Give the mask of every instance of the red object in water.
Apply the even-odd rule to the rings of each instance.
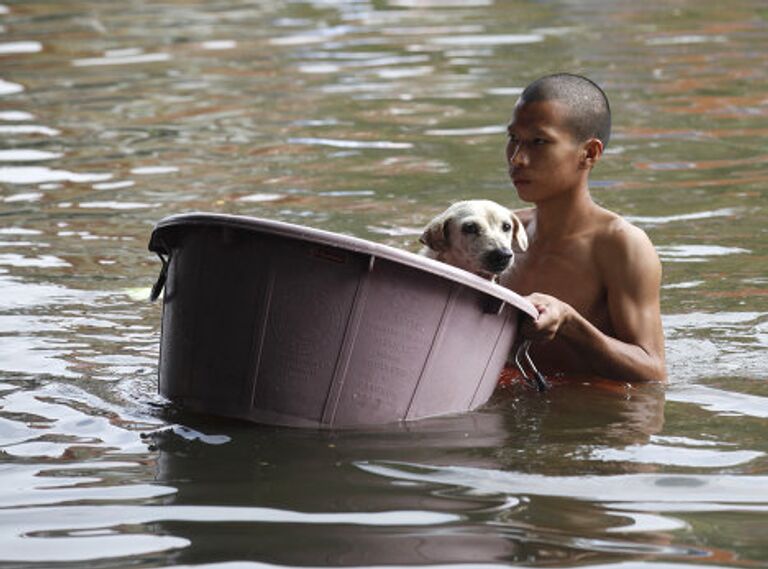
[[[498,381],[497,387],[502,388],[510,388],[511,386],[526,382],[519,370],[515,367],[505,366],[501,371]]]

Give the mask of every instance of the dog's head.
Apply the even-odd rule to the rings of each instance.
[[[514,257],[512,246],[514,241],[520,250],[525,251],[528,245],[527,235],[521,222],[508,208],[489,200],[468,200],[455,203],[429,223],[419,240],[435,253],[438,259],[487,278],[492,278],[505,270],[512,264]]]

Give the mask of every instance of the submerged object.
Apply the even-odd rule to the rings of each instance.
[[[485,403],[493,392],[516,335],[520,314],[537,315],[534,307],[516,293],[455,267],[395,248],[344,235],[271,220],[221,214],[195,213],[169,216],[156,224],[148,246],[164,263],[151,297],[164,294],[159,369],[159,393],[193,411],[275,425],[322,427],[380,425],[472,410]]]

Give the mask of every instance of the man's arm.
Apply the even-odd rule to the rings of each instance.
[[[652,244],[641,230],[623,222],[596,245],[595,257],[606,288],[606,301],[615,338],[605,334],[569,305],[551,296],[535,293],[527,297],[540,312],[540,317],[525,329],[526,335],[534,339],[552,339],[556,337],[567,342],[582,353],[596,374],[607,378],[631,381],[666,381],[663,328],[661,322],[659,301],[661,278],[661,266]]]

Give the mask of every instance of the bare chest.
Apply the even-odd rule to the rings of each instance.
[[[535,292],[552,295],[569,304],[595,324],[601,325],[606,313],[605,288],[594,261],[589,242],[579,241],[578,242],[555,244],[551,246],[538,246],[534,243],[527,252],[516,256],[514,266],[504,275],[503,284],[519,294],[526,295]]]

